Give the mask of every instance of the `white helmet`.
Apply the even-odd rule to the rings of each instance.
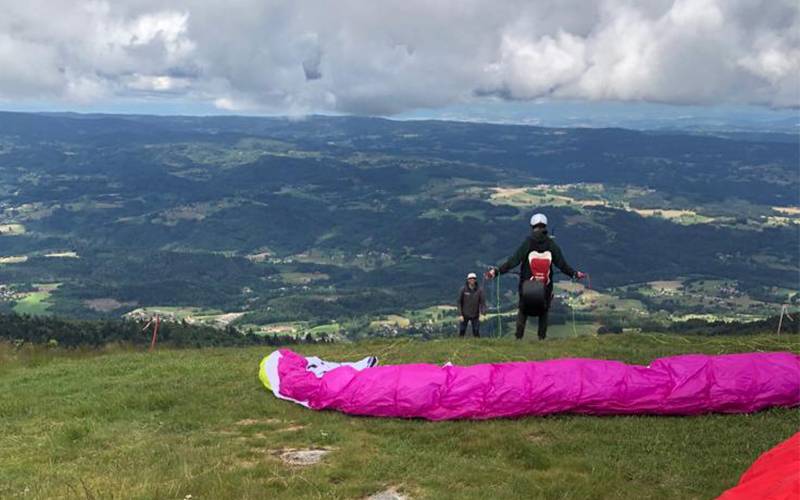
[[[548,222],[547,217],[543,214],[541,213],[537,213],[532,216],[530,220],[530,224],[531,226],[535,226],[541,224],[547,225]]]
[[[476,273],[471,272],[467,275],[467,279],[477,279],[477,277]]]

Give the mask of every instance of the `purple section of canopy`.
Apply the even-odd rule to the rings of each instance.
[[[319,377],[306,370],[307,359],[284,348],[279,362],[280,394],[306,403],[313,409],[335,409],[349,414],[438,420],[459,419],[482,419],[559,413],[692,415],[710,412],[747,413],[773,406],[800,406],[800,356],[790,353],[756,353],[725,355],[684,355],[657,359],[648,366],[629,365],[621,362],[589,359],[562,359],[547,361],[498,363],[469,366],[439,366],[427,364],[380,366],[358,370],[345,365]]]

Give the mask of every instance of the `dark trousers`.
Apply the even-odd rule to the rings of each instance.
[[[538,338],[544,340],[546,336],[548,325],[548,317],[549,309],[552,299],[552,287],[548,292],[547,308],[538,316]],[[517,339],[521,339],[524,335],[527,320],[527,316],[522,308],[522,300],[520,296],[518,313],[516,321],[516,328],[515,335]]]
[[[515,334],[516,338],[521,339],[524,335],[527,320],[527,316],[520,307],[516,321],[516,330]],[[538,339],[545,339],[548,325],[548,310],[546,309],[542,314],[538,316]]]
[[[459,335],[463,337],[466,334],[467,324],[471,322],[473,336],[480,337],[479,328],[480,330],[480,322],[479,318],[464,318],[464,320],[459,322]]]

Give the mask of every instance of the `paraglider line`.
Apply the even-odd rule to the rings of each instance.
[[[500,289],[499,276],[495,276],[496,286],[496,312],[498,320],[498,335],[501,339],[503,335],[502,332],[502,321],[500,311]]]

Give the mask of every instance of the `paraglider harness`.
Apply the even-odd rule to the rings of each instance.
[[[527,257],[529,267],[531,272],[531,278],[522,282],[520,290],[520,305],[523,312],[529,316],[539,316],[546,312],[549,307],[551,288],[551,273],[552,255],[550,251],[539,252],[535,251],[530,251]]]

